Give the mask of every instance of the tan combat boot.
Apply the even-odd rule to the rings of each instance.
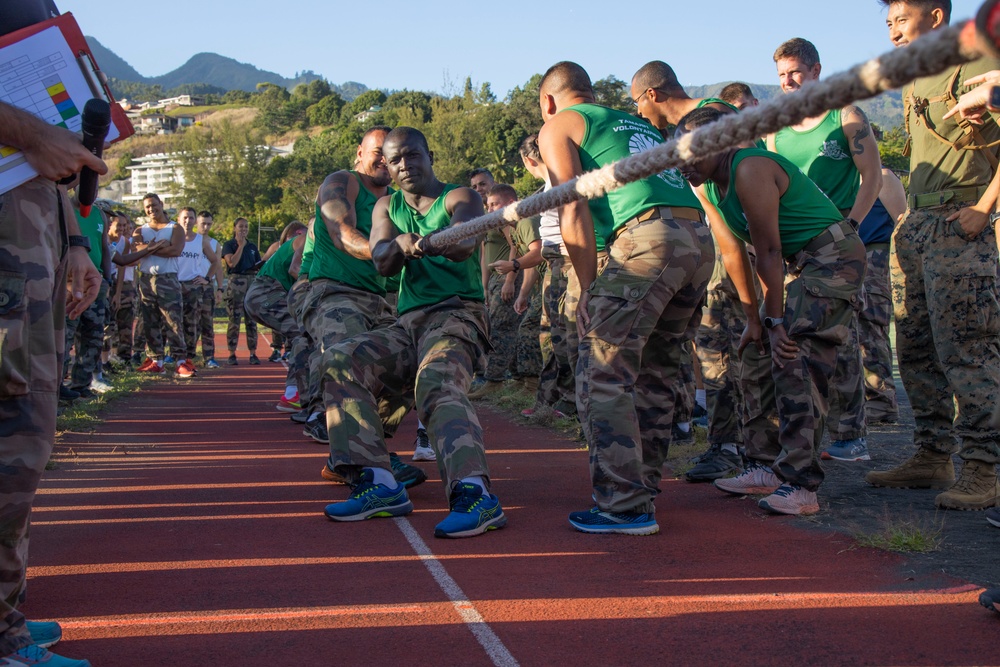
[[[974,460],[966,460],[958,479],[951,488],[936,497],[935,502],[937,507],[945,509],[966,510],[980,510],[995,506],[1000,498],[1000,482],[997,478],[995,464]]]
[[[872,471],[866,474],[865,481],[874,486],[896,488],[950,489],[955,481],[954,466],[951,455],[920,447],[912,457],[895,468],[884,471]]]
[[[504,383],[501,381],[486,381],[480,388],[468,394],[468,398],[471,400],[477,400],[485,398],[498,391],[502,388]]]

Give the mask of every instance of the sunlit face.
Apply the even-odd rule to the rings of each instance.
[[[504,208],[516,200],[500,195],[494,195],[492,194],[487,196],[486,201],[486,207],[488,212],[492,212]]]
[[[922,8],[904,2],[895,2],[889,8],[886,21],[889,32],[889,37],[894,46],[898,47],[905,46],[921,36],[926,34],[939,27],[943,24],[943,16],[939,8],[926,13]]]
[[[640,117],[644,118],[659,129],[666,127],[667,121],[664,115],[659,113],[655,104],[650,98],[651,88],[641,88],[633,79],[630,89],[630,96],[636,108],[636,112]]]
[[[755,97],[743,95],[732,104],[740,111],[750,107],[755,107],[759,105],[759,101]]]
[[[248,221],[244,220],[240,220],[235,223],[234,228],[234,232],[236,236],[244,238],[248,235],[249,229],[249,225]]]
[[[403,190],[413,193],[422,193],[424,186],[434,181],[433,158],[417,137],[411,136],[404,139],[398,139],[386,141],[383,148],[386,163],[390,176]]]
[[[495,183],[494,179],[487,173],[480,173],[473,176],[470,183],[470,187],[477,192],[484,201],[486,201],[489,190]]]
[[[208,235],[214,223],[214,220],[212,216],[202,216],[198,218],[198,233],[204,235]]]
[[[188,233],[195,231],[194,226],[196,222],[196,214],[190,210],[185,209],[178,212],[178,221]]]
[[[152,197],[143,200],[143,209],[146,216],[151,219],[162,220],[163,216],[163,203],[157,198]]]
[[[383,146],[387,132],[377,131],[367,135],[358,147],[356,164],[357,170],[370,177],[374,185],[378,187],[386,187],[392,182],[383,155]]]
[[[802,86],[818,79],[822,67],[817,63],[811,67],[807,67],[799,58],[791,57],[779,59],[776,63],[780,86],[784,93],[790,93],[799,90]]]

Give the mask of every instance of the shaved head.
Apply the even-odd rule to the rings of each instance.
[[[577,93],[592,96],[594,94],[591,80],[587,72],[578,64],[568,61],[562,61],[547,69],[540,83],[540,94],[545,95],[559,96],[565,93]]]
[[[672,68],[664,62],[659,60],[646,63],[633,76],[633,84],[637,89],[645,91],[651,88],[666,92],[682,89]]]

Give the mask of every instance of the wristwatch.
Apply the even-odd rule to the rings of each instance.
[[[762,322],[763,326],[767,329],[772,329],[785,324],[782,316],[777,318],[768,316],[763,318]]]
[[[1000,212],[995,211],[989,214],[989,223],[992,224],[996,224],[999,219],[1000,221]]]
[[[520,271],[521,267],[520,262],[516,259],[512,259],[513,272],[517,272]]]
[[[88,253],[92,249],[89,237],[80,235],[70,235],[68,238],[69,247],[79,247],[84,248]]]

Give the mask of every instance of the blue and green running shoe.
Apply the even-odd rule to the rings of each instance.
[[[348,500],[327,505],[324,513],[329,519],[337,521],[358,521],[370,518],[402,516],[412,512],[413,506],[404,487],[400,484],[396,489],[391,489],[384,485],[374,483],[374,474],[370,468],[362,471],[359,483],[353,490]]]
[[[653,513],[619,512],[605,511],[596,506],[587,511],[576,512],[569,514],[569,523],[580,532],[605,534],[614,533],[633,535],[650,535],[658,532],[659,528]]]
[[[435,527],[435,537],[444,538],[458,538],[475,536],[491,530],[502,528],[506,525],[506,518],[497,497],[492,494],[484,494],[482,488],[473,483],[459,483],[452,492],[450,502],[451,511],[444,520]]]

